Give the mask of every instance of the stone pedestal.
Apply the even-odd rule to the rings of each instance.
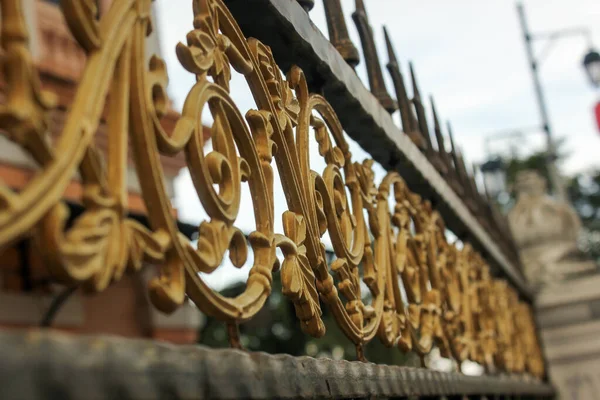
[[[540,292],[536,302],[538,314],[538,321],[542,331],[542,338],[549,367],[551,381],[558,389],[561,400],[584,400],[600,398],[600,275],[593,275],[563,282]]]

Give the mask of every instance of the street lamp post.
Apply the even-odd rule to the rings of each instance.
[[[550,45],[554,40],[567,36],[584,35],[587,37],[590,44],[590,51],[584,60],[584,65],[591,81],[597,86],[600,82],[600,55],[592,49],[589,31],[585,29],[578,28],[552,32],[544,35],[532,35],[528,27],[523,4],[519,2],[517,8],[526,46],[527,55],[533,78],[536,97],[539,109],[543,130],[546,136],[547,148],[547,165],[550,181],[550,186],[556,197],[560,200],[566,201],[566,191],[562,180],[556,167],[556,149],[546,103],[539,75],[539,61],[534,54],[533,47],[533,41],[536,39],[544,39],[548,40]]]
[[[585,69],[591,84],[596,87],[600,86],[600,54],[596,51],[591,48],[584,58],[583,65]]]
[[[498,198],[501,194],[506,192],[506,169],[502,158],[497,157],[484,162],[480,167],[483,177],[483,181],[486,194],[491,198]]]

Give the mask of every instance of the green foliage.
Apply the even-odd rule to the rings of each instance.
[[[568,191],[571,202],[582,222],[583,230],[580,240],[580,248],[600,265],[600,170],[596,170],[589,173],[576,175],[569,180]]]
[[[505,160],[506,170],[507,187],[511,190],[515,182],[517,174],[521,171],[526,170],[535,170],[538,172],[549,182],[549,172],[547,166],[547,157],[545,152],[537,152],[525,158],[517,158],[517,157]]]
[[[274,354],[284,353],[296,356],[305,354],[305,336],[301,331],[299,323],[295,317],[293,305],[283,297],[279,279],[274,279],[272,293],[264,307],[249,321],[240,326],[240,339],[244,348],[254,351],[262,351]],[[225,324],[209,317],[201,330],[199,342],[212,347],[229,347],[226,328]],[[232,298],[241,294],[245,288],[245,284],[236,284],[221,291],[221,295]]]
[[[281,294],[281,284],[277,273],[274,278],[272,292],[265,306],[255,317],[240,326],[240,339],[244,348],[253,351],[262,351],[273,354],[289,354],[295,356],[309,355],[315,357],[326,357],[336,359],[356,360],[356,355],[355,347],[345,336],[334,321],[334,317],[322,303],[323,317],[327,330],[325,335],[321,338],[312,338],[302,332],[292,303]],[[419,366],[419,360],[415,354],[404,354],[398,349],[387,348],[376,338],[365,347],[365,357],[372,362],[391,365],[404,365]],[[199,343],[213,347],[229,347],[228,342],[226,328],[224,324],[212,318],[207,318],[207,323],[201,329]],[[242,293],[244,289],[245,284],[237,284],[222,291],[221,294],[228,297],[234,297]]]
[[[578,174],[571,178],[568,183],[568,191],[570,200],[577,211],[582,221],[583,225],[589,229],[596,230],[600,230],[600,170],[596,170],[586,174]]]
[[[506,173],[507,185],[509,189],[513,186],[518,172],[527,169],[536,171],[547,180],[545,181],[550,182],[550,175],[547,166],[547,162],[548,156],[545,150],[543,151],[536,151],[525,157],[519,157],[516,153],[509,157],[504,157],[503,160],[506,166]],[[556,150],[556,155],[554,158],[555,162],[559,163],[569,155],[563,150],[565,139],[561,138],[555,142]]]

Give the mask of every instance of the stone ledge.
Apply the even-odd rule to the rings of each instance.
[[[587,321],[593,318],[593,311],[589,304],[585,303],[570,304],[544,309],[538,309],[537,314],[537,319],[539,326],[543,329],[555,328],[560,326],[571,325]]]
[[[314,399],[457,395],[516,395],[528,398],[549,398],[554,396],[553,386],[535,380],[504,376],[471,377],[466,375],[413,368],[283,355],[273,355],[229,349],[212,349],[196,345],[175,346],[146,340],[136,340],[105,336],[72,336],[50,331],[0,333],[0,350],[3,366],[0,370],[0,390],[3,399],[23,399],[85,398],[104,399],[118,398],[139,399],[198,399],[203,398],[226,399],[243,398],[259,400],[276,398],[285,399]]]
[[[540,310],[547,308],[593,300],[600,299],[600,274],[583,277],[562,282],[558,285],[548,287],[540,292],[536,300],[536,307]]]
[[[570,326],[566,328],[561,328],[544,330],[542,334],[545,346],[545,354],[552,367],[560,364],[573,362],[579,359],[593,359],[597,360],[600,355],[600,336],[597,334],[600,329],[600,321],[594,321]]]
[[[599,337],[598,332],[600,332],[600,320],[598,320],[569,326],[544,329],[542,334],[545,346],[556,346],[566,344],[570,344],[571,341],[581,339],[585,340],[594,337]]]

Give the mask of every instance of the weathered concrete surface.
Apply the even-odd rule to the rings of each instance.
[[[414,395],[517,395],[541,398],[551,396],[554,390],[548,384],[508,377],[471,377],[428,370],[375,364],[246,352],[232,349],[211,349],[201,346],[176,346],[152,341],[105,336],[75,336],[49,331],[29,332],[0,332],[0,396],[3,400],[16,399],[199,399],[203,398],[222,399],[246,398],[251,399],[291,399],[391,397]]]

